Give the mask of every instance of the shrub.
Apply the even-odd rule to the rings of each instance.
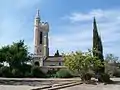
[[[93,75],[91,73],[87,73],[83,75],[82,74],[81,79],[84,81],[91,80],[91,79]]]
[[[118,70],[114,72],[113,75],[113,76],[118,77],[120,77],[120,70]]]
[[[28,64],[23,64],[20,68],[20,69],[24,75],[26,72],[29,72],[30,74],[32,66]]]
[[[31,71],[31,75],[34,77],[38,78],[42,78],[46,76],[45,75],[40,69],[41,68],[37,66],[33,66],[35,67],[32,67]]]
[[[50,78],[51,77],[56,77],[56,72],[59,70],[48,70],[46,77]]]
[[[23,77],[23,75],[19,69],[12,69],[12,73],[13,77]]]
[[[56,77],[61,78],[69,78],[73,77],[69,70],[65,69],[61,69],[57,72],[56,73]]]
[[[2,66],[0,69],[1,76],[4,77],[11,77],[12,75],[11,71],[10,73],[10,68],[6,66]]]
[[[0,68],[4,65],[0,64]]]
[[[29,72],[25,72],[24,77],[28,77],[28,78],[32,77],[32,74]]]
[[[108,74],[104,73],[102,74],[101,75],[99,79],[99,81],[108,83],[112,80],[110,80],[110,76]]]
[[[0,71],[0,77],[2,77],[2,75],[1,68]],[[4,65],[0,64],[0,68],[3,66]]]

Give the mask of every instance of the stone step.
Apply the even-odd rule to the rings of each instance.
[[[43,90],[56,90],[69,87],[77,85],[82,84],[81,82],[75,82],[77,83],[68,84],[60,86],[53,87],[46,89]]]
[[[69,82],[60,84],[55,84],[47,86],[37,88],[33,89],[30,90],[50,90],[48,89],[53,90],[54,90],[58,88],[62,88],[63,86],[63,88],[67,86],[71,86],[72,84],[76,84],[80,82],[77,81],[73,81]]]

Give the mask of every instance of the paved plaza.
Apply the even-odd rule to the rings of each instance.
[[[56,79],[52,78],[46,79],[42,78],[44,79],[30,78],[23,78],[25,79],[21,78],[0,78],[0,83],[1,81],[0,85],[0,90],[30,90],[35,88],[44,86],[50,84],[48,85],[53,84],[65,82],[68,82],[72,80],[79,80],[79,78],[63,79]],[[94,85],[86,84],[82,84],[66,88],[60,89],[61,90],[120,90],[120,78],[113,78],[111,79],[117,82],[116,84],[108,84],[106,85],[102,84]],[[4,81],[8,80],[13,82],[13,85],[7,82],[8,83],[4,82],[2,85],[2,81],[1,83],[2,79]],[[25,81],[21,83],[23,84],[21,84],[15,81],[16,82],[14,85],[14,80],[23,81]]]
[[[120,78],[112,78],[110,79],[116,82],[116,84],[109,84],[105,85],[103,84],[93,85],[85,84],[77,85],[75,86],[62,89],[60,90],[120,90]]]
[[[89,85],[83,84],[75,86],[62,89],[59,90],[120,90],[120,85],[109,85],[111,84],[105,85],[101,84],[97,85]]]

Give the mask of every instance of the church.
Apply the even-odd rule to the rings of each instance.
[[[63,68],[65,68],[64,64],[63,66],[64,61],[62,56],[58,54],[60,53],[58,52],[57,50],[56,55],[52,56],[49,56],[49,23],[47,22],[42,22],[39,14],[39,10],[37,10],[37,11],[34,22],[34,51],[33,58],[32,62],[33,60],[32,64],[35,65],[39,66],[43,72],[47,73],[48,70],[57,70]]]

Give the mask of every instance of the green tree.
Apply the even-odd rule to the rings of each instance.
[[[114,76],[119,76],[120,78],[120,70],[119,66],[120,68],[119,58],[116,56],[112,54],[107,54],[105,57],[105,72],[109,74],[111,77]]]
[[[0,48],[0,63],[6,62],[5,61],[7,61],[8,57],[7,57],[8,55],[7,54],[9,53],[9,45],[6,46],[3,46],[2,48]],[[7,56],[6,55],[7,55]]]
[[[103,62],[104,60],[103,53],[103,48],[101,38],[98,33],[97,28],[96,21],[94,17],[93,28],[93,56],[96,57]],[[104,67],[103,67],[98,71],[100,72],[104,72]],[[103,64],[104,64],[105,63],[103,63]]]
[[[93,57],[91,53],[92,52],[84,52],[86,53],[80,52],[76,52],[74,53],[73,51],[72,53],[64,55],[65,65],[66,66],[68,67],[68,70],[69,68],[72,72],[76,72],[81,78],[95,68],[97,68],[102,66],[101,62],[97,57]]]
[[[7,61],[11,67],[19,68],[20,67],[24,64],[31,60],[31,58],[29,54],[28,49],[26,45],[24,45],[24,41],[22,40],[18,41],[20,42],[14,43],[10,46],[8,57],[9,55],[9,59]]]
[[[60,56],[59,53],[59,51],[57,50],[54,56]]]
[[[119,59],[120,58],[112,54],[107,54],[105,57],[105,61],[109,63],[117,63]]]
[[[15,68],[20,70],[21,71],[25,70],[22,68],[27,65],[24,65],[28,63],[27,62],[31,60],[31,57],[28,51],[28,49],[26,45],[24,44],[24,40],[19,40],[21,41],[11,44],[13,45],[8,45],[1,48],[0,49],[0,62],[7,62],[9,64],[10,68],[11,69]]]

